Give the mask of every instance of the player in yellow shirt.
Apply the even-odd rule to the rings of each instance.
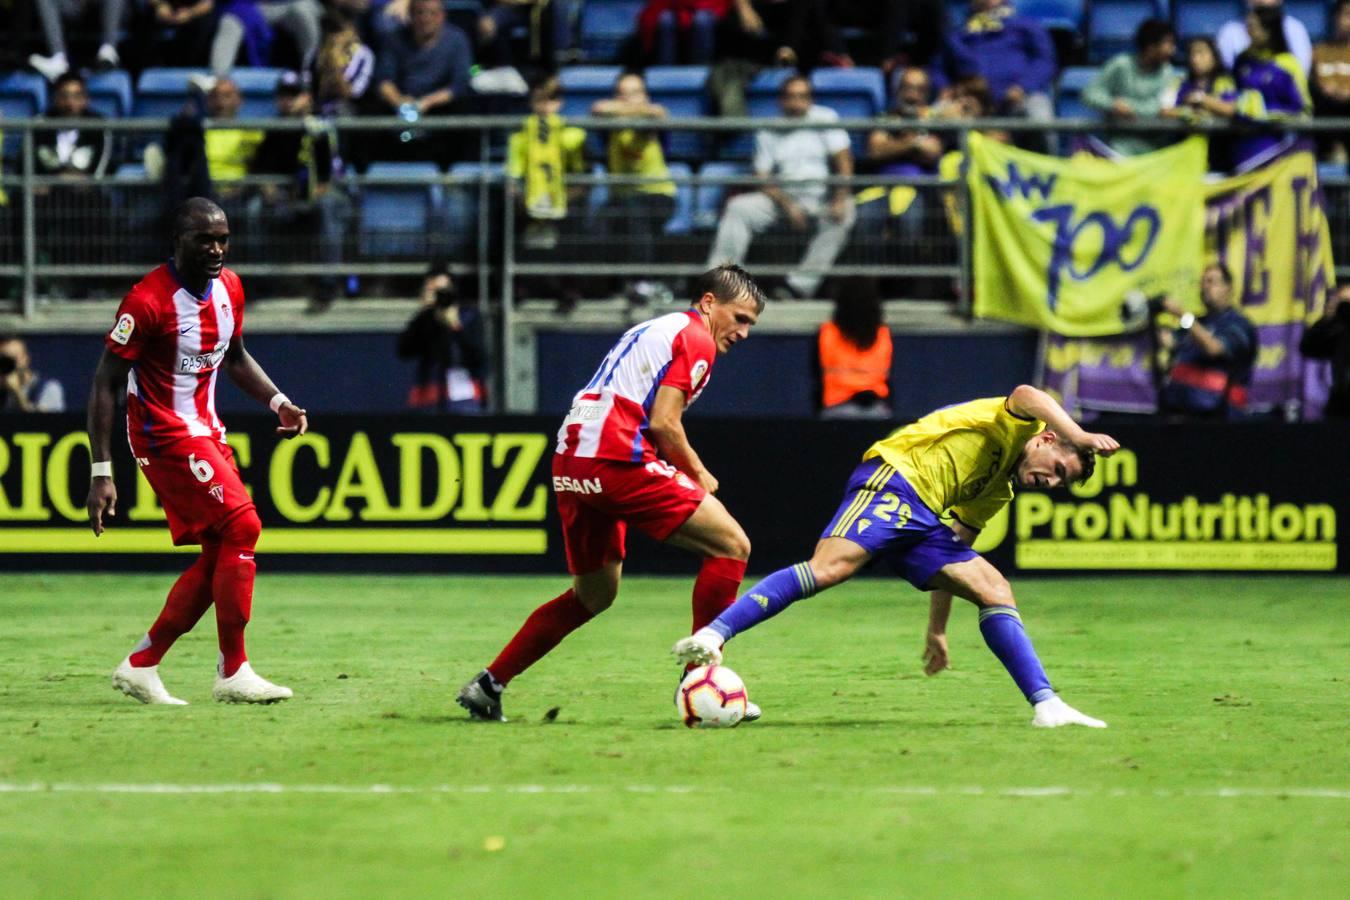
[[[971,547],[980,528],[1013,497],[1013,487],[1057,488],[1091,476],[1097,452],[1107,456],[1120,446],[1111,436],[1084,431],[1050,395],[1024,384],[1005,397],[983,399],[940,409],[874,443],[850,478],[844,499],[809,560],[774,573],[753,587],[708,626],[676,644],[673,651],[684,663],[720,663],[722,643],[798,601],[849,579],[875,556],[885,558],[903,578],[919,589],[932,591],[924,668],[930,676],[948,667],[946,628],[953,595],[967,599],[980,607],[979,625],[986,642],[1033,706],[1035,726],[1081,725],[1104,728],[1106,723],[1079,713],[1056,695],[1024,630],[1009,582]],[[940,520],[950,512],[951,526]]]

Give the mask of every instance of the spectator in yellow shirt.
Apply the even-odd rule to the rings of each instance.
[[[623,179],[642,178],[641,182],[612,180],[603,217],[612,238],[622,236],[628,247],[627,252],[620,251],[624,262],[650,264],[656,261],[656,245],[675,209],[676,184],[670,179],[659,132],[647,129],[628,128],[610,132],[607,151],[608,173]],[[643,75],[631,72],[622,74],[616,81],[614,97],[593,103],[591,113],[596,117],[661,120],[669,115],[664,107],[651,101]],[[629,285],[626,292],[633,298],[671,297],[668,288],[658,282],[640,280]]]
[[[204,131],[205,151],[210,178],[218,194],[224,198],[237,197],[242,191],[239,181],[248,175],[250,164],[265,136],[262,130],[212,127]],[[242,104],[242,96],[236,83],[227,77],[218,78],[207,94],[206,101],[207,115],[214,120],[228,120],[237,118]]]

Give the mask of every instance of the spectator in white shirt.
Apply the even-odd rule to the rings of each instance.
[[[1244,16],[1224,23],[1217,32],[1216,43],[1225,68],[1232,71],[1239,55],[1249,47],[1251,42]],[[1312,59],[1312,43],[1305,25],[1295,17],[1285,14],[1282,20],[1285,39],[1290,52],[1297,59],[1305,73],[1311,71]],[[1281,0],[1248,0],[1248,9],[1282,7]]]
[[[753,237],[784,219],[799,233],[815,223],[815,233],[799,265],[787,278],[787,288],[798,297],[811,297],[845,245],[856,215],[849,186],[842,184],[829,187],[822,181],[832,173],[845,178],[853,175],[853,159],[848,134],[839,128],[819,129],[802,128],[789,131],[758,131],[753,169],[765,183],[759,190],[738,195],[727,203],[710,253],[709,266],[744,262]],[[794,74],[781,85],[779,99],[782,116],[812,122],[835,122],[839,116],[833,109],[813,104],[812,86],[806,77]]]

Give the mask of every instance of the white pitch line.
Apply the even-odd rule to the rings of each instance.
[[[251,783],[228,784],[0,782],[0,794],[66,793],[70,794],[205,795],[254,794],[403,795],[515,794],[534,795],[634,793],[641,794],[686,794],[715,790],[685,785],[651,785],[635,784],[616,786],[575,784],[457,785],[371,785]],[[911,796],[980,796],[1025,798],[1048,797],[1120,797],[1153,798],[1194,797],[1228,799],[1261,798],[1286,798],[1350,800],[1350,789],[1311,787],[1268,788],[1256,787],[1223,787],[1208,789],[1165,789],[1077,788],[1065,786],[1029,786],[997,787],[969,786],[876,785],[855,788],[830,785],[807,788],[819,792]]]

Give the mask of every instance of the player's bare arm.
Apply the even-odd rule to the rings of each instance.
[[[125,391],[125,383],[132,364],[105,349],[95,373],[87,409],[87,429],[90,442],[91,461],[94,465],[111,463],[111,436],[118,395]],[[97,537],[104,532],[103,515],[115,516],[117,493],[111,474],[92,476],[86,505],[91,527]]]
[[[276,428],[276,434],[290,438],[306,433],[308,427],[306,410],[297,406],[284,396],[253,357],[247,352],[241,335],[235,335],[225,355],[224,367],[231,380],[250,396],[262,404],[272,406],[275,399],[280,398],[274,409],[282,423]]]
[[[1047,426],[1076,445],[1089,448],[1106,457],[1120,448],[1120,443],[1109,435],[1088,432],[1078,425],[1055,399],[1043,391],[1025,384],[1014,389],[1007,399],[1008,409],[1016,415],[1045,422]]]
[[[951,667],[946,632],[952,605],[953,593],[945,590],[930,591],[930,609],[923,656],[925,674],[931,676]],[[951,528],[967,546],[972,546],[979,532],[958,521],[952,521]]]
[[[703,465],[697,453],[689,442],[682,423],[682,417],[686,404],[686,398],[683,390],[663,384],[658,389],[649,418],[649,435],[660,456],[688,475],[709,493],[715,493],[718,488],[718,481]]]

